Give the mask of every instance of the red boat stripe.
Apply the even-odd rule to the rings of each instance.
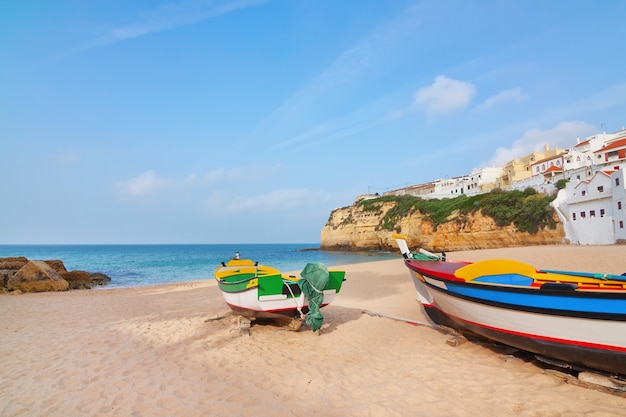
[[[263,313],[277,313],[289,311],[297,311],[297,307],[290,308],[284,308],[280,309],[280,308],[268,310],[257,310],[245,307],[244,307],[234,304],[226,303],[232,308],[234,308],[242,310],[253,311]],[[321,307],[324,307],[328,305],[328,303],[323,303]],[[301,307],[304,308],[309,308],[308,305]]]
[[[485,325],[466,320],[461,318],[444,312],[431,304],[424,304],[425,307],[433,308],[439,310],[444,314],[457,320],[479,327],[503,333],[535,339],[564,344],[596,349],[617,351],[622,352],[626,352],[626,347],[615,346],[592,343],[580,341],[576,341],[549,337],[524,333]]]

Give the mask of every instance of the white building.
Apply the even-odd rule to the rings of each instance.
[[[613,213],[615,229],[615,238],[617,243],[626,243],[626,172],[623,168],[616,171],[611,175],[611,179],[613,195],[613,205],[614,213]]]
[[[468,175],[438,180],[424,184],[408,186],[402,189],[386,192],[385,195],[412,195],[424,198],[453,198],[463,195],[473,195],[486,193],[498,186],[506,190],[534,188],[540,193],[551,194],[557,190],[556,185],[559,180],[563,179],[568,181],[565,188],[559,191],[556,198],[552,203],[564,226],[567,238],[573,244],[599,244],[626,243],[626,138],[626,128],[610,134],[604,132],[591,136],[582,141],[578,139],[576,144],[566,152],[556,149],[549,153],[547,145],[542,159],[536,161],[537,153],[510,162],[504,167],[476,168]]]
[[[429,183],[408,186],[400,189],[385,192],[384,195],[410,195],[426,199],[431,199],[454,198],[463,195],[474,195],[486,193],[495,188],[496,180],[502,173],[502,167],[488,167],[486,168],[475,168],[467,175],[446,179],[439,179]]]
[[[626,137],[608,142],[601,148],[593,152],[594,156],[594,165],[602,169],[611,169],[618,170],[626,164]]]
[[[484,168],[475,168],[467,175],[446,179],[440,179],[433,182],[432,191],[426,194],[421,194],[420,197],[425,198],[454,198],[463,195],[474,195],[486,193],[495,188],[496,180],[502,173],[502,167],[488,167]]]
[[[612,244],[622,240],[626,240],[626,195],[624,169],[615,171],[597,171],[590,180],[570,181],[564,189],[560,190],[558,196],[552,203],[565,227],[566,236],[572,244]]]

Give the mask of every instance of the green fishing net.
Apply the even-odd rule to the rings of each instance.
[[[319,263],[308,263],[302,271],[301,278],[298,283],[302,291],[309,300],[309,312],[306,319],[306,324],[310,326],[313,332],[320,329],[323,323],[323,316],[320,312],[324,299],[323,291],[328,284],[329,278],[329,273],[326,265]]]

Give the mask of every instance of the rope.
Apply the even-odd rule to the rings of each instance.
[[[386,318],[407,323],[412,325],[429,327],[435,329],[440,329],[440,326],[434,324],[421,322],[405,318],[389,315],[382,313],[369,310],[362,310],[362,313],[377,317]]]
[[[318,293],[321,294],[323,294],[323,291],[321,291],[316,288],[315,287],[310,281],[308,281],[310,286],[312,286],[310,287]]]
[[[441,326],[435,323],[427,323],[405,318],[395,316],[369,310],[362,310],[362,314],[367,314],[371,316],[390,319],[392,320],[404,322],[411,325],[428,327],[439,331],[445,334],[452,336],[459,336],[459,333],[453,329],[448,328],[444,326]]]
[[[296,303],[296,305],[297,309],[300,314],[301,319],[305,320],[305,316],[303,312],[302,311],[302,305],[299,304],[297,299],[291,289],[289,284],[286,284],[287,288],[291,294],[292,297]],[[302,292],[301,295],[302,297]]]

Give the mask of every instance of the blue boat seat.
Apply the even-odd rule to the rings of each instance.
[[[529,286],[533,283],[533,279],[527,276],[513,273],[514,274],[507,274],[487,275],[479,277],[472,280],[475,282],[480,282],[498,284],[510,285],[525,286]]]

